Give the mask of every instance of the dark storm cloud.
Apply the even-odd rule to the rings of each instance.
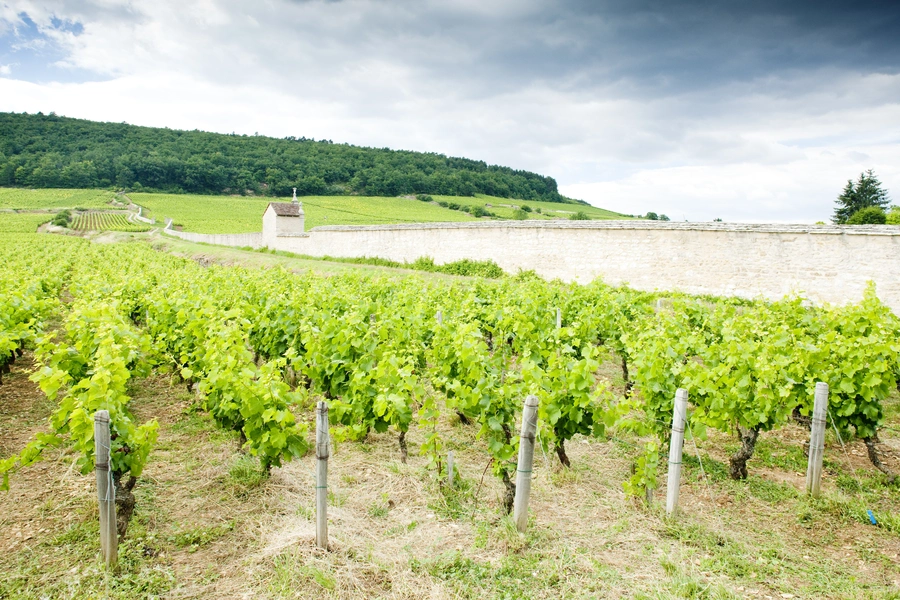
[[[540,4],[533,11],[509,17],[488,19],[477,13],[458,14],[454,19],[432,12],[422,15],[418,25],[424,37],[449,37],[479,50],[472,61],[456,65],[458,75],[464,66],[471,78],[493,85],[514,86],[521,82],[538,79],[576,87],[609,85],[626,80],[639,90],[670,93],[714,87],[725,81],[739,81],[825,68],[895,73],[900,65],[900,4],[875,3],[693,2],[572,2]],[[429,57],[426,49],[421,64],[453,70],[455,65]]]
[[[187,67],[193,63],[207,75],[254,80],[273,75],[303,76],[311,73],[352,69],[362,61],[382,60],[399,65],[427,81],[450,82],[455,92],[481,97],[511,91],[536,82],[584,92],[603,88],[608,94],[671,94],[715,88],[724,82],[745,81],[828,68],[896,73],[900,64],[900,4],[825,2],[678,2],[578,1],[560,2],[523,0],[519,2],[425,1],[320,1],[247,4],[240,2],[217,3],[231,16],[227,21],[194,27],[190,33],[217,46],[218,56],[182,55]],[[42,3],[41,8],[52,20],[78,27],[100,20],[133,27],[152,26],[152,11],[139,3],[114,5],[86,2]],[[231,54],[242,55],[257,68],[236,73],[228,59]]]

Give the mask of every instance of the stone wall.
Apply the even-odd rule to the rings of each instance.
[[[875,280],[879,297],[900,314],[900,226],[746,225],[716,223],[666,223],[643,221],[545,221],[499,222],[485,222],[368,226],[331,226],[314,228],[305,236],[271,236],[266,244],[275,249],[316,256],[357,257],[365,256],[407,261],[430,255],[438,264],[463,259],[492,259],[508,272],[531,268],[544,277],[587,282],[598,277],[611,284],[625,283],[642,290],[678,290],[686,292],[776,299],[800,291],[814,301],[840,303],[859,300],[868,280]]]
[[[164,231],[165,234],[177,237],[186,241],[212,244],[226,246],[259,248],[263,247],[263,242],[262,233],[258,232],[254,233],[234,234],[205,234],[177,231],[167,227]]]
[[[791,293],[800,293],[817,302],[841,303],[860,300],[868,280],[876,282],[878,296],[900,315],[900,226],[764,225],[711,223],[666,223],[647,221],[496,221],[365,226],[330,226],[313,228],[310,232],[276,235],[271,221],[262,233],[217,235],[177,232],[167,228],[166,233],[191,241],[234,246],[265,247],[313,256],[378,257],[407,262],[426,255],[439,264],[467,258],[480,260],[492,259],[510,274],[528,268],[545,277],[585,283],[599,277],[611,284],[627,284],[642,290],[676,290],[700,294],[731,295],[775,299]]]
[[[155,224],[155,220],[144,217],[142,214],[143,207],[137,206],[137,212],[134,216],[135,219],[141,222],[148,224]],[[136,205],[132,204],[129,208]]]

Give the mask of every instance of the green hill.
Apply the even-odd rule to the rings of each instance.
[[[293,186],[303,196],[397,196],[407,194],[472,196],[476,194],[552,202],[572,202],[558,194],[556,181],[550,177],[474,160],[429,153],[361,147],[299,137],[277,138],[141,127],[120,123],[105,123],[41,114],[0,113],[0,186],[44,188],[118,188],[175,193],[290,196]]]

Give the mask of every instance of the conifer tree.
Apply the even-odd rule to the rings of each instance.
[[[837,224],[846,224],[853,215],[860,210],[869,207],[877,207],[883,210],[887,208],[890,203],[886,190],[882,188],[881,183],[870,169],[860,175],[857,181],[848,180],[846,185],[836,202],[837,206],[832,221]]]

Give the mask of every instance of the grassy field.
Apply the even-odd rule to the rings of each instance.
[[[150,237],[142,237],[124,234],[117,234],[108,241],[125,241],[140,239],[152,244],[154,248],[206,264],[214,263],[229,266],[237,266],[249,268],[265,268],[282,267],[298,273],[310,271],[325,275],[341,274],[349,271],[377,276],[403,277],[415,274],[423,278],[459,278],[458,276],[399,268],[360,264],[292,256],[285,253],[274,253],[189,242],[170,236],[155,235]]]
[[[517,201],[486,196],[466,197],[434,196],[434,202],[424,202],[410,198],[345,196],[302,197],[306,220],[306,230],[323,225],[351,225],[432,222],[455,222],[477,220],[473,216],[460,210],[453,210],[439,206],[438,201],[451,202],[463,206],[479,206],[492,205],[488,209],[500,218],[513,218],[513,206],[525,205],[541,209],[542,214],[533,211],[527,215],[532,219],[567,218],[580,210],[593,219],[624,218],[616,213],[593,207],[580,205]],[[133,193],[128,196],[160,222],[168,216],[187,231],[203,233],[241,233],[261,230],[261,218],[266,206],[272,199],[241,197],[153,194]],[[278,199],[285,202],[290,199]]]
[[[87,208],[98,208],[107,207],[116,195],[112,192],[101,190],[61,189],[38,189],[0,188],[0,209],[56,209],[82,207]]]
[[[306,219],[306,229],[324,225],[352,225],[432,222],[456,222],[477,220],[469,213],[440,206],[439,201],[469,207],[483,207],[501,219],[513,219],[515,207],[528,206],[533,210],[525,216],[529,219],[565,219],[578,212],[582,212],[592,219],[619,219],[627,217],[592,206],[515,200],[479,195],[470,197],[434,196],[431,203],[404,197],[323,196],[302,198]],[[262,215],[271,198],[133,193],[127,197],[145,208],[144,216],[155,218],[161,225],[168,216],[184,230],[202,233],[239,233],[260,231]],[[53,189],[33,190],[0,187],[0,210],[56,210],[64,208],[109,208],[116,194],[110,191]]]
[[[161,222],[167,217],[171,218],[186,231],[205,233],[238,233],[260,231],[262,227],[262,216],[268,203],[276,199],[241,197],[152,194],[132,193],[128,195],[135,203],[144,207],[151,216]],[[307,229],[322,225],[382,224],[412,222],[466,221],[475,219],[464,212],[449,210],[438,206],[402,198],[358,197],[328,197],[302,197]],[[277,201],[287,202],[291,200],[285,198]]]

